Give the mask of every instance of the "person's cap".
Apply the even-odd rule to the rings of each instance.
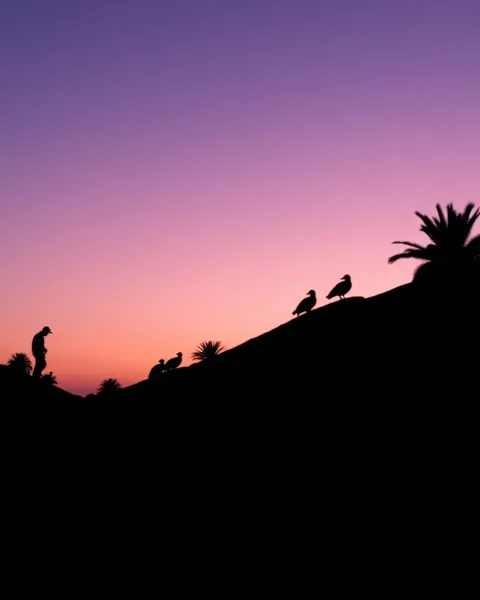
[[[43,332],[46,334],[52,334],[52,332],[50,328],[51,327],[46,326],[43,328]]]

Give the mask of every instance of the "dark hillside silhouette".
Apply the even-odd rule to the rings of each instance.
[[[311,546],[314,539],[329,577],[338,580],[347,568],[355,581],[349,589],[357,589],[360,582],[381,597],[421,576],[421,590],[458,589],[467,585],[476,563],[468,545],[478,536],[478,481],[473,477],[479,454],[478,349],[471,343],[480,336],[478,297],[425,294],[422,286],[411,283],[370,298],[352,297],[312,310],[308,319],[293,319],[210,360],[166,372],[162,376],[120,389],[112,401],[80,400],[51,385],[40,391],[40,383],[27,376],[27,387],[20,389],[6,366],[1,372],[3,410],[43,410],[34,430],[43,433],[35,448],[42,448],[53,410],[56,415],[56,458],[63,487],[73,486],[65,505],[70,512],[75,502],[77,519],[68,521],[70,539],[96,540],[101,530],[102,546],[90,541],[90,560],[99,560],[104,577],[117,577],[119,563],[144,572],[152,563],[150,538],[163,539],[169,548],[185,549],[186,540],[198,566],[205,555],[205,540],[215,541],[217,566],[233,569],[243,555],[260,562],[265,577],[273,576],[266,561],[291,568],[300,562],[318,574],[318,556]],[[449,582],[436,573],[445,562],[462,564],[463,578]],[[298,580],[290,593],[301,593]],[[136,552],[125,552],[125,543]]]
[[[58,426],[61,426],[61,421],[75,403],[83,404],[84,400],[81,396],[70,393],[53,384],[49,377],[45,379],[42,377],[38,379],[31,376],[18,377],[17,373],[7,366],[0,364],[0,406],[1,420],[10,427],[15,424],[23,427],[30,418],[32,420],[35,430],[42,433],[43,440],[40,444],[45,445],[44,435],[48,437],[48,432],[58,419]]]
[[[476,237],[466,243],[471,212],[456,213],[449,209],[446,219],[423,223],[437,250],[427,247],[431,265],[410,283],[369,298],[345,296],[352,286],[348,275],[328,295],[342,300],[311,310],[307,318],[295,318],[266,333],[187,367],[181,367],[182,353],[167,362],[163,375],[84,400],[6,366],[0,368],[1,409],[4,422],[14,431],[6,456],[27,456],[13,469],[23,477],[33,461],[39,481],[34,490],[21,490],[30,503],[15,523],[22,521],[45,489],[55,489],[53,508],[67,532],[67,540],[58,545],[65,560],[54,562],[57,573],[78,569],[74,579],[84,582],[86,571],[98,570],[105,581],[116,582],[124,594],[131,576],[130,597],[139,597],[139,581],[148,589],[158,582],[158,570],[169,558],[194,587],[201,595],[201,580],[208,571],[218,585],[219,572],[228,579],[228,587],[207,585],[208,597],[233,598],[251,574],[260,575],[266,597],[306,598],[333,592],[337,597],[354,597],[365,591],[369,598],[479,598],[478,543],[480,536],[480,394],[479,385],[480,293]],[[54,457],[37,459],[52,440]],[[53,484],[45,485],[49,465],[55,465]],[[44,508],[40,520],[48,525],[55,521]],[[18,485],[7,485],[8,493],[15,494]]]
[[[138,512],[131,521],[122,520],[122,532],[140,549],[153,528],[160,537],[172,523],[171,540],[188,539],[196,556],[201,558],[204,539],[214,540],[218,549],[228,549],[228,557],[248,556],[261,564],[265,576],[268,561],[285,568],[301,561],[318,574],[318,556],[311,546],[319,547],[327,577],[341,581],[345,568],[354,574],[355,583],[344,582],[347,589],[369,586],[374,597],[385,597],[385,590],[395,591],[403,586],[443,592],[472,584],[475,564],[469,543],[478,535],[478,484],[472,474],[478,461],[479,435],[478,351],[470,343],[479,336],[480,328],[477,299],[468,296],[454,300],[424,294],[421,285],[408,284],[370,298],[353,297],[314,309],[307,319],[294,318],[275,329],[219,354],[214,361],[204,361],[122,389],[112,403],[70,404],[62,425],[79,436],[78,462],[83,465],[88,460],[90,478],[107,493],[112,485],[120,497],[127,477]],[[448,582],[446,576],[457,563],[462,563],[463,578]],[[89,455],[85,453],[84,432],[89,431]],[[175,524],[162,518],[164,514],[178,516]],[[224,569],[234,564],[224,555]],[[298,580],[291,597],[302,590]],[[457,327],[460,313],[465,327]],[[448,561],[450,571],[440,568]],[[109,484],[102,482],[107,472]]]

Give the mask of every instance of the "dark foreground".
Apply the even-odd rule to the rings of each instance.
[[[13,541],[29,539],[45,559],[39,540],[56,540],[42,577],[50,578],[50,588],[95,590],[110,598],[126,592],[130,597],[213,598],[348,598],[352,597],[479,598],[478,567],[480,497],[479,420],[479,313],[477,300],[424,295],[408,285],[370,299],[353,298],[321,308],[219,356],[211,365],[196,365],[170,373],[157,382],[145,381],[126,389],[112,401],[88,401],[27,383],[4,381],[3,423],[11,443],[7,468],[20,530]],[[84,597],[97,597],[89,590]]]

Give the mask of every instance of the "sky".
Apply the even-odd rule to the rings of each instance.
[[[409,261],[387,265],[387,258],[398,250],[392,240],[425,241],[415,210],[434,215],[436,203],[463,209],[468,202],[479,203],[480,125],[480,2],[474,0],[71,0],[2,0],[0,8],[0,364],[14,352],[31,353],[31,337],[45,325],[50,326],[46,372],[53,371],[63,389],[83,395],[96,390],[102,378],[115,377],[125,386],[146,378],[155,362],[183,353],[185,366],[191,363],[190,354],[203,340],[220,340],[228,349],[290,320],[297,304],[313,287],[322,306],[330,289],[347,273],[352,276],[352,295],[371,296],[410,281],[416,265]]]

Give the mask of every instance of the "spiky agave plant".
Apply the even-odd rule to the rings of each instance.
[[[222,352],[225,348],[220,341],[214,341],[210,340],[201,342],[191,356],[193,361],[204,361],[209,360],[213,358]]]

